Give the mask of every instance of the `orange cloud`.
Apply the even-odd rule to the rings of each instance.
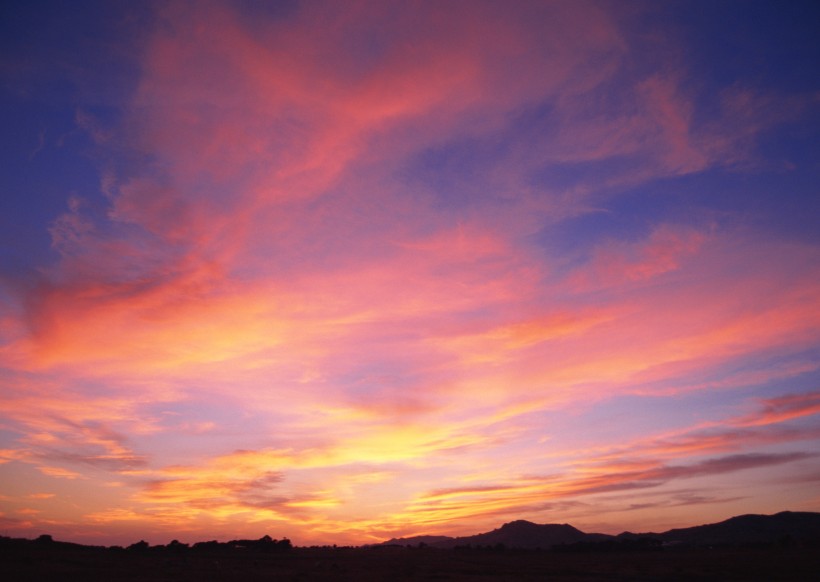
[[[636,65],[634,20],[597,3],[518,2],[514,7],[482,1],[443,3],[299,3],[278,18],[254,19],[230,2],[159,6],[154,26],[144,32],[134,93],[119,111],[123,123],[109,128],[84,109],[76,123],[108,152],[127,152],[100,177],[103,202],[74,195],[50,229],[53,263],[32,266],[24,281],[0,289],[0,423],[4,431],[2,470],[27,469],[57,500],[73,487],[107,491],[79,511],[101,531],[172,530],[290,523],[310,539],[372,539],[375,533],[451,527],[456,520],[568,511],[574,499],[658,489],[680,479],[707,479],[748,469],[816,462],[804,452],[779,448],[820,438],[809,422],[820,409],[816,397],[777,381],[802,382],[818,369],[811,356],[820,336],[820,292],[817,247],[730,223],[714,210],[701,220],[634,207],[638,229],[627,237],[580,228],[564,250],[549,237],[570,219],[605,211],[631,185],[661,190],[669,178],[749,161],[749,143],[778,121],[776,97],[740,88],[725,90],[715,115],[699,110],[683,64],[646,73]],[[699,424],[691,420],[699,397],[744,404],[748,388],[762,408],[738,417],[708,410]],[[704,503],[741,496],[718,493],[705,489],[655,503]],[[630,403],[652,400],[658,419],[631,416]]]

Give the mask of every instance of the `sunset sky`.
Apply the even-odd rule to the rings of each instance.
[[[820,7],[816,2],[431,0],[427,1],[41,2],[4,2],[0,14],[0,535],[111,544],[289,536],[296,545],[369,543],[418,534],[468,535],[517,519],[570,524],[589,532],[660,531],[751,513],[820,510]]]

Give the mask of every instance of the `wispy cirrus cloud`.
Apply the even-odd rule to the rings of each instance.
[[[709,490],[709,479],[770,466],[814,465],[803,444],[820,438],[811,424],[818,407],[810,387],[820,326],[817,244],[745,220],[753,206],[730,188],[764,198],[778,195],[737,176],[771,167],[756,144],[780,126],[808,116],[816,99],[808,93],[765,91],[750,84],[702,87],[676,36],[646,35],[646,13],[595,4],[460,2],[432,5],[363,2],[348,6],[309,2],[266,10],[216,2],[159,6],[133,48],[133,91],[114,108],[72,106],[72,122],[86,133],[101,176],[93,192],[67,186],[67,210],[48,219],[52,261],[2,279],[0,318],[1,425],[8,464],[49,478],[121,484],[120,504],[110,495],[83,513],[100,527],[145,523],[196,528],[196,523],[293,522],[313,540],[332,533],[355,539],[423,524],[444,528],[468,516],[544,515],[611,492],[664,490],[682,479],[698,480],[697,494],[657,501],[660,506],[732,503],[746,494]]]

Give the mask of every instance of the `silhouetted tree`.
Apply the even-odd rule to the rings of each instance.
[[[167,545],[167,549],[174,551],[183,551],[188,549],[188,544],[179,542],[178,540],[174,539]]]
[[[130,545],[127,549],[131,551],[145,551],[149,549],[149,545],[146,541],[142,540]]]
[[[214,540],[208,541],[198,542],[193,545],[193,549],[199,551],[210,551],[218,549],[222,545],[218,541]]]

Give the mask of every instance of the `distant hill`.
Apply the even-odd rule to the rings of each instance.
[[[426,546],[436,548],[470,547],[477,549],[496,548],[547,549],[559,549],[563,551],[638,551],[659,549],[663,546],[744,546],[749,547],[764,546],[820,548],[820,513],[787,511],[771,515],[741,515],[717,523],[674,529],[659,533],[640,533],[624,532],[616,536],[597,533],[586,533],[568,524],[537,524],[523,520],[509,522],[494,530],[470,536],[454,537],[425,535],[392,539],[376,546]],[[105,552],[124,555],[149,554],[153,555],[210,554],[230,555],[236,552],[262,554],[290,551],[293,547],[289,539],[276,540],[267,535],[257,540],[205,541],[187,545],[174,540],[167,545],[151,546],[143,540],[126,547],[87,546],[54,540],[50,535],[42,535],[35,540],[0,537],[0,552],[12,553],[29,551],[50,553],[69,552]]]
[[[586,533],[568,524],[537,524],[522,520],[513,521],[489,532],[464,537],[430,536],[419,536],[392,539],[384,544],[417,546],[421,544],[438,548],[451,548],[459,546],[484,547],[502,545],[508,548],[532,549],[537,548],[547,549],[557,546],[626,542],[641,539],[651,538],[670,545],[681,544],[697,546],[790,543],[820,543],[820,513],[786,511],[773,515],[741,515],[718,523],[675,529],[660,533],[637,533],[625,532],[617,536],[595,533]]]
[[[568,544],[591,541],[598,541],[613,537],[603,534],[591,534],[585,533],[568,524],[537,524],[523,520],[518,520],[503,525],[499,528],[491,531],[471,536],[456,537],[438,536],[417,536],[405,538],[393,539],[384,543],[394,545],[417,545],[421,543],[432,547],[443,548],[452,548],[458,546],[466,546],[481,547],[503,545],[510,548],[547,549],[555,545]]]
[[[752,514],[733,517],[718,523],[679,529],[673,529],[658,535],[661,540],[671,543],[678,542],[693,545],[710,545],[768,543],[782,541],[789,537],[795,541],[820,541],[820,513],[800,512],[782,512],[774,515],[758,515]]]
[[[480,545],[484,546],[502,544],[507,547],[530,548],[548,548],[555,545],[598,540],[610,537],[603,534],[587,534],[568,524],[545,524],[541,525],[523,520],[518,520],[506,524],[490,532],[462,538],[456,538],[454,545]]]

